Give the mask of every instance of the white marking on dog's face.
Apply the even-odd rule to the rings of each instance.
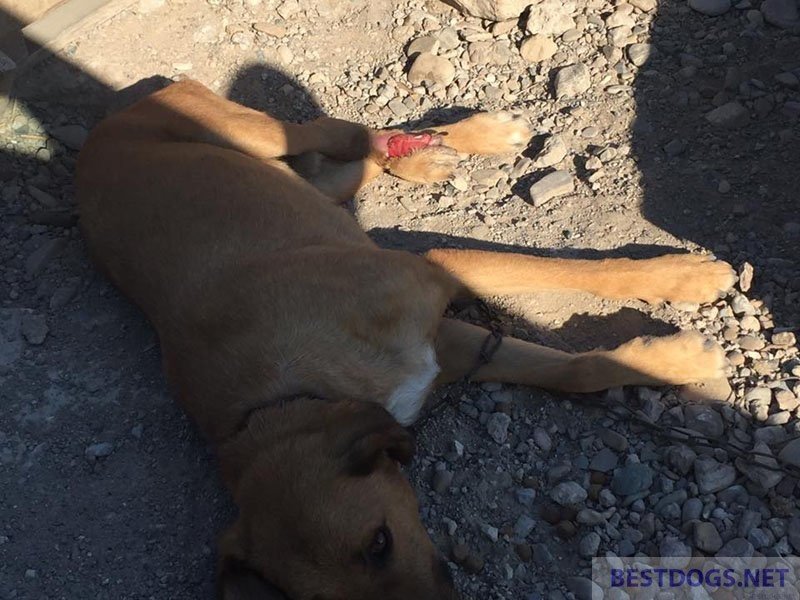
[[[420,348],[417,369],[393,391],[386,403],[385,407],[399,423],[405,426],[411,425],[417,419],[432,385],[440,370],[436,360],[435,351],[431,345],[427,344]]]

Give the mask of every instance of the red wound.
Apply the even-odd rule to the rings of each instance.
[[[418,150],[429,146],[438,144],[440,139],[428,133],[409,134],[404,133],[394,135],[388,139],[387,144],[386,154],[388,158],[397,158],[407,156]]]

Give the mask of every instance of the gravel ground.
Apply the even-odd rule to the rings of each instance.
[[[286,118],[305,119],[322,112],[379,126],[447,120],[476,109],[516,109],[531,119],[537,133],[526,156],[465,160],[452,182],[428,188],[383,178],[360,195],[351,206],[360,222],[383,245],[418,250],[435,245],[516,248],[554,256],[645,256],[673,249],[710,250],[741,270],[737,291],[713,306],[650,306],[552,294],[493,302],[504,330],[554,347],[577,350],[618,343],[637,335],[696,327],[721,341],[731,362],[731,379],[685,389],[619,389],[595,396],[555,396],[533,389],[495,384],[452,386],[436,394],[443,407],[416,426],[420,449],[410,474],[422,500],[423,516],[436,542],[450,556],[464,598],[532,600],[585,598],[592,555],[790,555],[799,553],[800,371],[795,335],[800,325],[800,151],[800,25],[794,0],[660,0],[539,0],[520,19],[485,21],[433,0],[317,0],[141,0],[132,8],[72,40],[61,54],[37,65],[19,83],[20,100],[1,123],[0,195],[0,599],[192,599],[212,597],[215,534],[234,514],[206,446],[167,395],[154,334],[140,314],[91,268],[76,227],[72,177],[77,150],[96,119],[158,80],[115,93],[154,75],[196,77],[223,95]],[[482,2],[515,15],[514,1]],[[473,15],[479,2],[459,0]]]

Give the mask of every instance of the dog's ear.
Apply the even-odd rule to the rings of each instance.
[[[240,543],[239,524],[235,524],[222,535],[219,544],[219,566],[217,576],[217,600],[291,600],[281,590],[247,565],[244,559],[244,551]]]
[[[371,474],[382,458],[387,456],[391,459],[405,465],[410,463],[415,451],[415,445],[412,435],[387,412],[380,407],[376,407],[379,411],[372,414],[355,428],[347,437],[346,446],[344,452],[345,468],[349,475],[363,476]]]

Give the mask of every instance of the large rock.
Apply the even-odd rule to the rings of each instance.
[[[493,21],[501,21],[518,17],[523,13],[527,6],[531,4],[530,0],[446,0],[447,3],[453,5],[462,12],[472,16]]]
[[[526,23],[527,32],[534,35],[541,34],[558,37],[567,31],[576,27],[576,22],[571,16],[575,11],[575,2],[568,0],[543,0],[531,6]]]

